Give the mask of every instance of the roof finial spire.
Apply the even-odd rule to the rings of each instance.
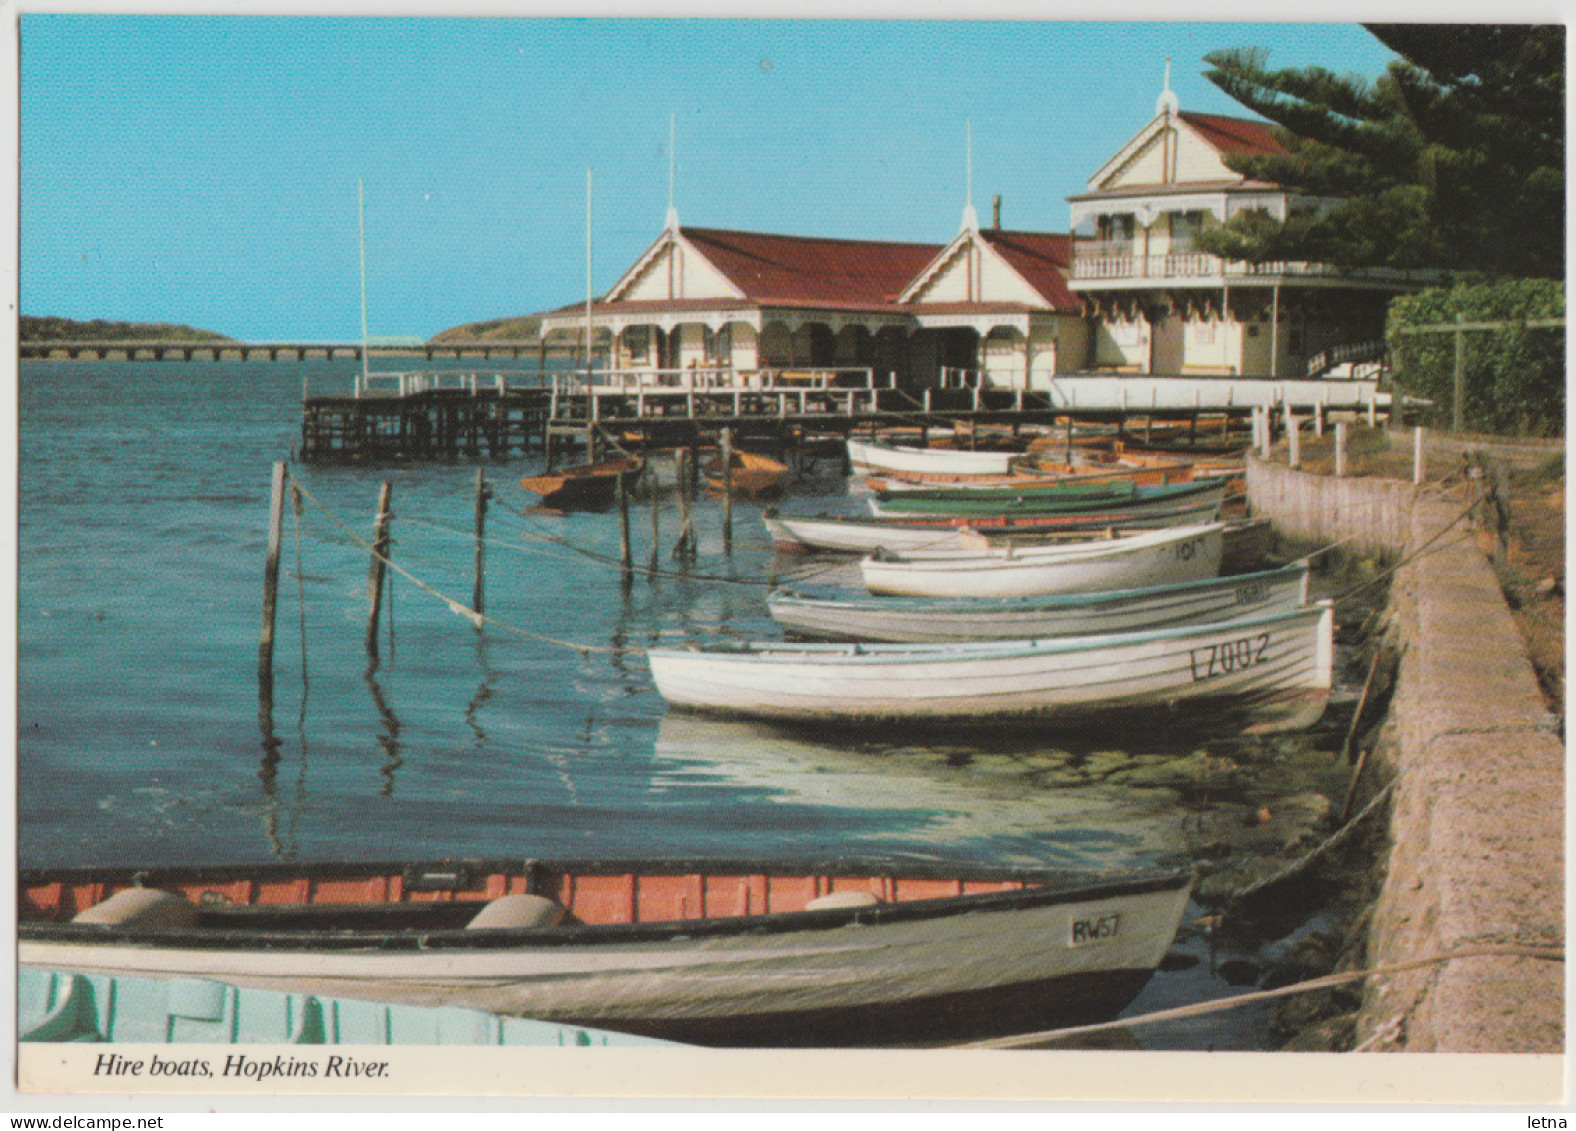
[[[1170,87],[1171,67],[1171,56],[1166,56],[1165,61],[1165,69],[1164,88],[1156,103],[1156,113],[1173,116],[1179,112],[1179,100]]]
[[[675,171],[675,153],[674,149],[675,115],[670,111],[670,133],[668,151],[669,160],[668,181],[668,202],[665,223],[666,230],[676,233],[679,229],[679,222],[674,201]]]
[[[972,199],[972,124],[970,119],[966,124],[966,198],[962,221],[962,228],[966,231],[975,232],[979,230],[978,218]]]

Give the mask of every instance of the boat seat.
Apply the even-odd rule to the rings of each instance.
[[[154,888],[128,888],[118,892],[74,916],[73,922],[132,928],[180,928],[196,926],[199,909],[181,894]]]
[[[466,926],[466,930],[497,929],[520,929],[558,926],[571,921],[572,917],[566,908],[554,900],[539,895],[516,894],[500,897],[490,901],[482,909]]]
[[[869,907],[881,904],[881,899],[869,891],[842,891],[832,893],[813,899],[806,904],[804,910],[812,911]]]

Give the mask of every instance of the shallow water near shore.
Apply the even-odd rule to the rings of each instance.
[[[1338,654],[1339,692],[1318,734],[1267,738],[1090,732],[1060,746],[1034,736],[837,735],[667,715],[641,654],[659,644],[780,636],[764,609],[769,579],[788,575],[837,581],[840,567],[818,559],[775,557],[753,501],[736,501],[733,555],[723,554],[718,503],[698,502],[699,558],[687,573],[670,556],[679,521],[674,499],[662,499],[658,575],[620,585],[616,514],[536,514],[517,480],[542,466],[537,455],[483,465],[497,497],[488,516],[485,628],[478,631],[443,600],[471,603],[473,464],[289,469],[309,498],[285,518],[271,730],[260,724],[257,667],[270,471],[297,439],[303,378],[318,392],[349,388],[357,362],[23,362],[21,368],[18,635],[19,858],[22,866],[475,856],[902,857],[1101,869],[1275,853],[1313,834],[1350,772],[1331,751],[1356,692]],[[1238,993],[1207,936],[1190,927],[1129,1013]],[[368,540],[381,480],[393,483],[393,559],[437,596],[396,575],[371,672],[365,645]],[[1134,1031],[1141,1048],[1272,1048],[1263,1009]],[[821,461],[796,481],[784,510],[858,512],[864,506],[832,461]],[[642,499],[630,516],[637,565],[651,557],[650,510]]]

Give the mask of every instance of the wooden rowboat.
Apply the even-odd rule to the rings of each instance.
[[[941,449],[915,448],[849,439],[846,444],[849,462],[857,470],[884,473],[888,472],[957,475],[1005,475],[1018,455],[1012,452],[965,451],[949,448]]]
[[[756,453],[733,451],[731,455],[731,490],[736,495],[754,497],[767,497],[781,492],[788,468],[785,464]],[[721,455],[704,464],[703,471],[710,491],[721,494],[724,490]]]
[[[977,489],[1035,487],[1057,484],[1129,483],[1148,486],[1190,482],[1194,480],[1193,464],[1172,460],[1163,465],[1115,465],[1107,463],[1055,463],[1040,461],[1035,466],[1015,465],[1014,471],[1001,475],[938,478],[896,473],[867,477],[866,484],[877,493],[897,493],[943,489],[969,491]]]
[[[762,518],[777,547],[788,552],[813,551],[866,554],[882,549],[898,552],[975,545],[980,539],[1045,540],[1087,539],[1115,533],[1152,530],[1214,522],[1219,517],[1220,506],[1207,500],[1160,512],[1147,511],[1130,516],[1108,510],[1069,514],[982,516],[937,516],[918,518],[885,518],[863,515],[824,515],[808,516],[768,513]]]
[[[1057,727],[1084,725],[1092,719],[1126,716],[1145,729],[1189,714],[1216,721],[1223,712],[1254,733],[1311,726],[1323,714],[1331,683],[1333,617],[1327,601],[1311,608],[1228,622],[1126,634],[963,644],[825,644],[747,643],[703,649],[658,649],[647,653],[657,688],[672,707],[709,713],[780,720],[806,725],[996,725],[1017,721]]]
[[[541,496],[542,505],[561,510],[588,510],[605,509],[614,501],[619,475],[632,477],[641,471],[644,462],[638,458],[628,457],[559,469],[554,472],[523,478],[519,481],[522,487]]]
[[[676,1046],[650,1038],[496,1015],[479,1010],[450,1007],[422,1007],[238,987],[208,979],[127,977],[22,967],[17,970],[18,1041],[64,1043],[352,1045],[507,1046]]]
[[[943,489],[878,496],[868,503],[873,514],[882,518],[908,518],[940,515],[990,518],[1022,514],[1079,515],[1102,513],[1115,517],[1131,518],[1147,513],[1172,513],[1180,508],[1219,507],[1224,503],[1224,486],[1216,481],[1171,485],[1139,486],[1126,483],[1082,487],[1057,484],[1043,487],[995,488],[966,491]]]
[[[1172,941],[1192,884],[1189,870],[1081,874],[1028,869],[846,862],[775,866],[707,861],[624,862],[444,861],[434,863],[67,869],[20,874],[19,965],[119,976],[206,979],[241,986],[426,1006],[452,1006],[710,1045],[886,1045],[958,1040],[1114,1017],[1146,982]]]
[[[769,613],[786,632],[802,638],[913,643],[949,643],[1059,637],[1154,630],[1294,611],[1307,602],[1308,570],[1306,563],[1277,570],[1155,587],[1066,595],[1008,598],[913,598],[775,591],[768,596]]]
[[[1153,531],[1124,538],[1023,547],[1009,546],[969,549],[916,550],[905,554],[878,554],[861,560],[860,567],[865,586],[871,593],[901,596],[987,598],[1098,592],[1113,589],[1132,589],[1214,578],[1219,574],[1224,526],[1219,523]]]

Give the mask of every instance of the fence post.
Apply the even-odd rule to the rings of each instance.
[[[1421,485],[1425,480],[1424,431],[1423,426],[1414,426],[1413,460],[1413,485]]]
[[[1338,478],[1346,476],[1347,466],[1347,422],[1339,419],[1335,424],[1335,474]]]
[[[1261,458],[1267,461],[1271,458],[1271,452],[1273,441],[1273,434],[1271,425],[1272,417],[1272,410],[1270,406],[1266,405],[1257,410],[1260,421],[1260,450]]]
[[[1300,468],[1300,430],[1298,421],[1293,413],[1291,405],[1288,401],[1285,406],[1285,421],[1288,445],[1288,468],[1293,469]]]
[[[1452,432],[1459,434],[1463,429],[1464,367],[1464,353],[1465,331],[1458,326],[1454,333],[1454,359],[1452,413]],[[1455,316],[1456,323],[1461,324],[1465,317],[1458,311]]]

